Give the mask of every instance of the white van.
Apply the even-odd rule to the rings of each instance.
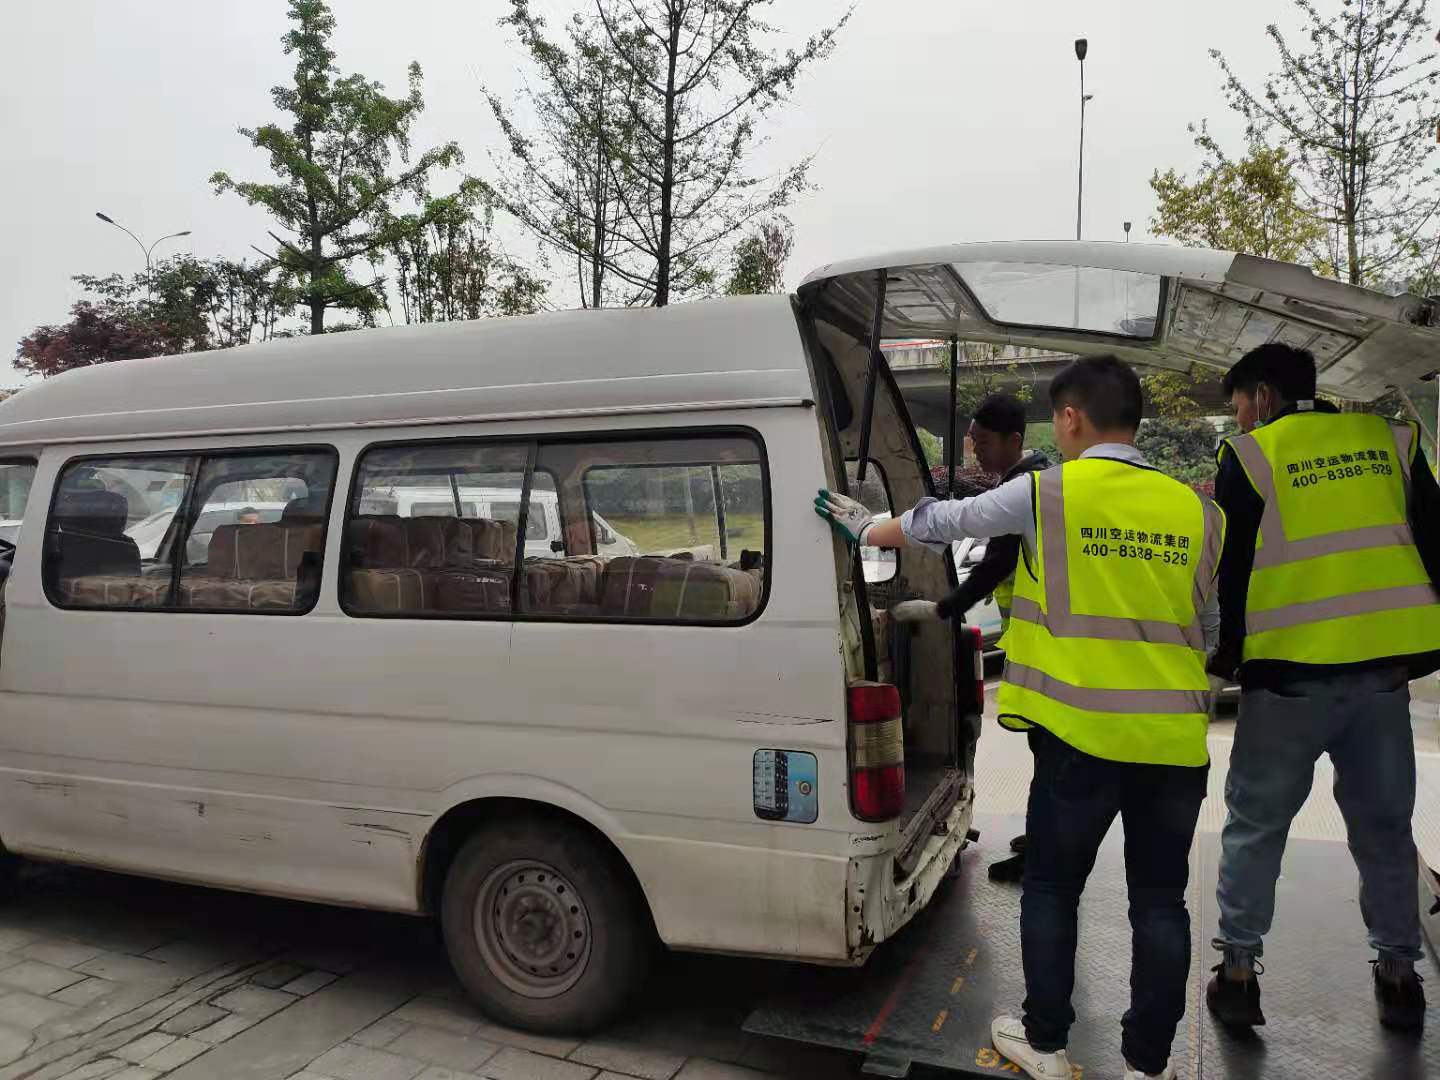
[[[1222,367],[1251,343],[1247,323],[1317,349],[1328,387],[1358,397],[1375,388],[1363,357],[1370,341],[1407,333],[1413,375],[1439,367],[1432,335],[1412,332],[1431,306],[1316,280],[1296,269],[1221,253],[1089,244],[961,245],[851,264],[814,274],[795,297],[738,298],[652,310],[573,312],[292,339],[220,352],[94,366],[32,386],[0,406],[0,492],[28,490],[0,623],[0,839],[10,853],[263,893],[440,917],[455,968],[478,1003],[504,1022],[547,1031],[602,1024],[642,976],[650,945],[855,965],[926,906],[968,835],[978,717],[973,658],[949,626],[895,627],[882,614],[896,600],[953,589],[954,561],[906,549],[876,583],[810,508],[817,488],[880,490],[895,513],[933,491],[931,476],[878,340],[943,333]],[[200,546],[190,533],[237,490],[287,493],[276,520],[219,523]],[[179,492],[164,538],[146,551],[128,533],[150,492]],[[409,485],[462,492],[445,513],[391,498]],[[536,507],[559,516],[538,552],[527,540]],[[466,490],[518,493],[519,515],[499,511]],[[634,553],[606,551],[621,529]]]

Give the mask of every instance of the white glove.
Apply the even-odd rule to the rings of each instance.
[[[925,623],[942,621],[936,602],[917,600],[904,601],[894,606],[891,610],[891,617],[898,623]]]
[[[814,502],[815,512],[830,523],[833,529],[852,547],[864,544],[866,532],[876,523],[875,516],[859,502],[849,497],[821,489]]]

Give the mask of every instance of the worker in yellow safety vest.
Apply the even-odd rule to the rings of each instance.
[[[815,509],[852,543],[896,548],[911,542],[940,549],[965,536],[1020,535],[1022,548],[1006,642],[1007,661],[999,698],[1001,723],[1030,732],[1037,765],[1029,799],[1021,926],[1026,992],[1023,1018],[1000,1017],[991,1025],[994,1047],[1033,1078],[1067,1080],[1079,900],[1102,841],[1118,814],[1124,822],[1126,869],[1136,947],[1132,963],[1132,1003],[1121,1024],[1127,1078],[1175,1076],[1168,1059],[1177,1026],[1184,1014],[1190,959],[1190,923],[1185,901],[1191,844],[1206,788],[1209,687],[1205,666],[1207,635],[1218,623],[1212,588],[1224,535],[1224,517],[1214,503],[1149,466],[1133,444],[1143,411],[1140,381],[1132,369],[1111,355],[1077,360],[1056,375],[1049,386],[1056,441],[1066,464],[1015,479],[970,500],[925,500],[896,520],[877,520],[853,500],[822,491]]]
[[[1341,412],[1317,398],[1314,356],[1304,350],[1273,342],[1247,353],[1224,377],[1242,434],[1223,440],[1215,493],[1231,524],[1219,576],[1222,634],[1209,670],[1221,677],[1238,677],[1243,692],[1229,769],[1218,893],[1220,965],[1207,990],[1207,1004],[1222,1022],[1239,1028],[1264,1023],[1255,963],[1274,913],[1276,884],[1291,822],[1310,792],[1316,760],[1328,752],[1335,772],[1335,793],[1361,879],[1361,912],[1378,955],[1373,977],[1381,1022],[1397,1029],[1422,1027],[1426,1001],[1413,963],[1422,957],[1416,853],[1411,826],[1417,780],[1407,681],[1440,668],[1440,490],[1426,463],[1415,425],[1366,414]]]

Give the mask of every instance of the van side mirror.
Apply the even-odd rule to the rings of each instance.
[[[564,542],[560,540],[552,540],[549,545],[551,552],[559,554],[563,554],[565,547]]]

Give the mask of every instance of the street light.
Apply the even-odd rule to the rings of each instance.
[[[102,221],[119,229],[131,237],[140,247],[145,256],[147,273],[152,270],[152,254],[155,247],[166,240],[184,237],[190,235],[190,229],[166,235],[158,239],[147,248],[136,234],[107,215],[101,212],[96,212],[95,216]]]
[[[1086,95],[1084,87],[1084,64],[1088,51],[1088,38],[1077,38],[1074,43],[1075,54],[1079,62],[1080,74],[1080,113],[1079,156],[1077,194],[1076,239],[1082,239],[1083,177],[1085,116],[1087,102],[1092,100],[1094,95]]]
[[[1124,242],[1128,244],[1130,238],[1130,234],[1132,226],[1132,221],[1124,221],[1123,224],[1124,235],[1125,239]]]

